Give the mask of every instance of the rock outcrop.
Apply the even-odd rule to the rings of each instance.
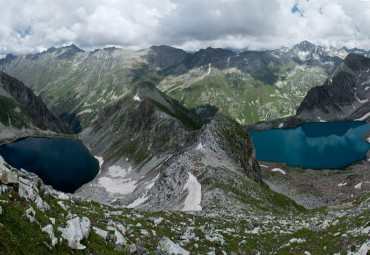
[[[345,251],[349,254],[366,253],[369,249],[367,238],[370,232],[367,215],[369,208],[370,196],[366,194],[356,198],[352,198],[333,206],[324,207],[319,210],[311,211],[298,207],[290,200],[255,183],[243,183],[246,190],[242,195],[245,204],[254,204],[248,210],[240,211],[230,203],[231,212],[216,203],[214,210],[188,213],[178,211],[174,212],[157,212],[141,211],[89,201],[74,195],[59,192],[44,184],[38,177],[31,173],[14,169],[0,158],[0,173],[11,171],[15,177],[12,182],[0,178],[0,254],[27,254],[36,252],[42,254],[71,254],[75,253],[96,254],[211,254],[255,253],[268,254],[273,250],[283,253],[298,253],[305,251],[314,254]],[[239,196],[242,189],[238,187],[240,179],[245,178],[227,171],[227,175],[222,175],[222,169],[214,169],[213,177],[216,173],[225,178],[234,179],[226,197],[231,200]],[[34,191],[21,198],[19,191],[22,184]],[[41,211],[36,202],[37,196],[51,207]],[[356,184],[356,189],[365,189],[369,185],[364,181],[361,186]],[[193,149],[207,151],[208,143]],[[213,194],[222,200],[222,188]],[[208,182],[216,182],[218,179],[208,179]],[[285,176],[289,176],[291,171],[287,170]],[[272,172],[277,175],[284,175],[279,172]],[[206,190],[210,186],[204,185]]]
[[[85,185],[76,192],[79,196],[104,202],[151,210],[187,210],[187,208],[208,208],[214,204],[214,199],[226,199],[227,195],[215,183],[209,180],[216,178],[223,186],[227,186],[226,181],[222,176],[231,173],[235,174],[243,180],[261,183],[260,169],[255,159],[255,153],[251,136],[237,123],[230,118],[220,114],[201,127],[192,117],[191,113],[179,103],[160,92],[151,83],[141,83],[130,94],[103,109],[91,128],[83,132],[81,137],[94,154],[104,159],[101,173],[90,183]],[[198,187],[196,192],[189,190],[187,185]],[[186,199],[190,195],[193,199]],[[190,205],[186,202],[195,203]]]
[[[363,121],[370,120],[370,88],[370,59],[363,56],[353,54],[349,54],[339,66],[333,75],[333,77],[328,79],[322,86],[314,87],[309,91],[299,107],[296,116],[306,121],[313,121],[317,122],[322,121],[349,120],[361,120]]]
[[[31,89],[27,87],[20,81],[0,71],[0,102],[1,106],[0,111],[0,127],[3,131],[0,131],[0,138],[6,138],[5,130],[9,129],[9,131],[31,129],[48,130],[59,133],[72,133],[72,130],[62,121],[51,113],[41,99],[34,94]]]
[[[143,81],[151,81],[162,91],[183,103],[187,108],[192,109],[208,104],[214,106],[222,113],[238,120],[239,123],[248,124],[263,120],[270,120],[295,114],[297,107],[310,88],[322,84],[328,76],[351,50],[320,47],[305,41],[288,49],[284,48],[272,50],[235,52],[227,49],[207,48],[191,53],[168,46],[155,46],[139,51],[129,51],[113,47],[84,52],[73,45],[60,48],[51,48],[41,53],[16,56],[10,54],[0,61],[1,70],[25,82],[36,94],[40,96],[54,114],[70,124],[75,132],[80,132],[89,125],[92,120],[97,117],[99,110],[132,89],[133,85]],[[358,53],[369,54],[364,51],[354,50]]]

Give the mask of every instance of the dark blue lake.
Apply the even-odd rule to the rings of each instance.
[[[250,132],[253,137],[253,141],[255,146],[257,160],[275,162],[282,162],[292,166],[300,166],[304,168],[321,169],[342,169],[357,161],[366,159],[366,153],[370,148],[370,144],[364,141],[364,136],[370,129],[370,124],[363,122],[331,122],[329,123],[310,123],[302,125],[298,127],[285,129],[273,129],[261,131],[257,131],[251,130]]]
[[[96,176],[99,171],[99,163],[80,140],[68,138],[39,138],[29,137],[27,138],[18,140],[12,143],[0,146],[0,155],[11,165],[19,169],[22,168],[28,171],[36,174],[47,184],[60,191],[72,193],[84,184],[90,181]]]

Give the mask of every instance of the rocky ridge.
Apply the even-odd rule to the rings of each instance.
[[[81,138],[90,149],[93,154],[104,161],[99,175],[91,182],[80,188],[76,193],[80,196],[102,202],[150,210],[187,210],[187,208],[212,208],[215,204],[226,208],[233,204],[241,209],[249,208],[251,204],[245,205],[243,195],[250,196],[248,188],[260,190],[260,196],[264,196],[263,187],[258,187],[262,182],[260,174],[260,169],[255,159],[255,152],[250,135],[237,123],[228,117],[219,114],[201,127],[193,121],[189,112],[176,101],[168,97],[159,91],[151,83],[141,83],[129,94],[117,102],[108,106],[100,112],[98,120],[88,129],[81,134]],[[231,199],[227,199],[229,191],[227,187],[234,177],[236,177],[233,182],[240,195],[236,195]]]
[[[55,115],[68,122],[75,132],[79,132],[95,119],[100,109],[130,91],[136,83],[148,80],[152,82],[162,91],[185,104],[190,109],[208,104],[243,124],[251,123],[261,120],[274,119],[293,115],[309,89],[314,86],[322,84],[350,50],[346,49],[334,50],[311,44],[307,41],[290,48],[264,51],[247,51],[237,53],[229,50],[208,48],[192,53],[166,46],[155,46],[141,51],[133,52],[115,48],[108,48],[85,52],[73,45],[57,49],[53,48],[41,53],[17,56],[9,55],[0,61],[0,69],[21,80],[26,80],[31,89],[42,98]],[[366,55],[368,52],[354,51]]]
[[[0,156],[1,189],[0,200],[0,253],[5,254],[22,254],[37,250],[41,254],[123,254],[245,254],[302,253],[309,254],[346,252],[350,254],[366,254],[370,248],[368,237],[370,229],[368,221],[370,198],[368,194],[342,203],[317,210],[292,213],[287,211],[274,211],[272,207],[258,213],[253,210],[242,213],[224,214],[223,210],[195,212],[156,212],[138,211],[121,207],[92,202],[73,195],[59,192],[46,185],[35,175],[24,170],[16,170],[3,161]]]
[[[312,88],[307,94],[297,111],[297,117],[306,121],[324,121],[347,120],[361,120],[363,121],[370,120],[370,104],[369,100],[370,96],[370,72],[370,59],[359,55],[349,54],[339,66],[334,73],[332,78],[330,78],[321,86]]]
[[[24,135],[41,135],[39,134],[51,135],[57,133],[72,133],[72,130],[62,121],[51,113],[41,99],[33,94],[33,92],[21,82],[5,73],[0,71],[0,102],[1,106],[0,111],[0,140],[11,139]]]

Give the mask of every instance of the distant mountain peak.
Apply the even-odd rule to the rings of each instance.
[[[312,43],[306,40],[305,40],[303,41],[298,44],[294,46],[293,47],[293,48],[297,48],[302,51],[311,51],[315,49],[316,47],[317,46]]]
[[[62,49],[66,49],[71,50],[75,52],[84,52],[82,49],[78,48],[75,44],[71,44],[71,45],[63,47],[62,48]]]

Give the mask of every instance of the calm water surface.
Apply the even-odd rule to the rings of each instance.
[[[92,180],[97,174],[99,170],[99,162],[90,154],[88,150],[80,140],[68,138],[40,138],[28,137],[0,147],[0,155],[10,164],[18,169],[22,168],[26,170],[37,174],[43,181],[43,182],[52,186],[58,190],[72,193],[84,184]]]
[[[364,141],[364,136],[370,129],[370,124],[363,122],[332,122],[330,123],[310,123],[302,125],[298,127],[286,129],[273,129],[261,131],[249,131],[252,135],[256,151],[257,160],[264,161],[279,162],[283,162],[291,166],[300,166],[304,168],[321,169],[342,169],[355,162],[366,158],[366,153],[370,148],[370,144]]]

